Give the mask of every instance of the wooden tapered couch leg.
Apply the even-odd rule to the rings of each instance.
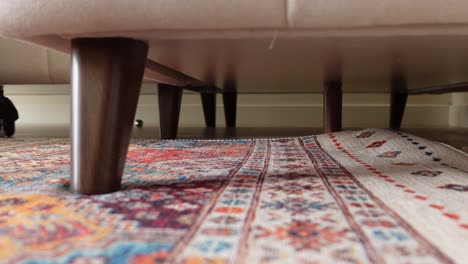
[[[237,110],[237,94],[238,96],[237,87],[237,81],[233,78],[229,79],[226,79],[223,86],[223,100],[224,110],[226,125],[227,128],[235,128],[236,126]]]
[[[391,83],[390,108],[390,128],[397,130],[401,128],[401,124],[403,120],[403,116],[405,113],[406,101],[408,98],[408,89],[406,79],[404,74],[399,71],[395,71],[392,78]]]
[[[406,105],[406,103],[408,95],[407,93],[393,92],[391,93],[390,112],[390,128],[393,129],[397,130],[401,128],[401,126],[403,118]]]
[[[390,128],[397,130],[401,128],[401,124],[403,119],[405,109],[408,95],[406,79],[401,76],[399,76],[392,79],[391,88],[392,88],[390,100]]]
[[[216,127],[216,93],[214,92],[201,92],[200,94],[202,103],[204,116],[206,127]]]
[[[328,133],[340,131],[342,130],[342,85],[341,81],[325,81],[324,86],[324,90],[323,94],[324,100],[323,108],[324,114],[324,132]]]
[[[223,97],[224,111],[225,115],[226,127],[231,128],[235,128],[236,126],[237,105],[237,91],[226,91],[223,93]]]
[[[148,45],[141,41],[123,38],[81,38],[72,40],[72,82],[71,175],[70,188],[72,192],[82,194],[98,194],[107,193],[119,190],[127,153],[146,61]]]
[[[160,131],[161,139],[174,139],[177,137],[182,95],[183,91],[182,87],[175,86],[164,84],[158,84],[158,100],[159,104],[160,126]]]

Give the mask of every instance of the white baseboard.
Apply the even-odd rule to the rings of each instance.
[[[322,114],[321,98],[317,95],[279,95],[275,96],[267,95],[241,95],[239,99],[237,123],[239,127],[322,127]],[[11,95],[10,97],[16,105],[20,114],[19,124],[26,125],[68,125],[70,116],[70,97],[66,95]],[[381,95],[377,95],[369,104],[360,99],[345,101],[343,109],[343,126],[348,127],[388,127],[389,117],[389,107],[386,98]],[[408,103],[403,123],[403,127],[449,127],[449,115],[455,109],[443,101],[435,100],[428,104],[418,101]],[[199,96],[195,94],[185,94],[183,100],[180,119],[180,127],[200,127],[205,126]],[[136,118],[144,120],[145,124],[155,126],[159,124],[156,95],[141,95]],[[217,110],[217,123],[219,127],[224,127],[224,116],[221,98],[219,96]]]

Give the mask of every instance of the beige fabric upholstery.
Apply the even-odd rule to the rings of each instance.
[[[335,28],[339,29],[363,27],[378,27],[397,26],[416,25],[420,26],[427,25],[444,25],[451,24],[455,25],[462,24],[468,25],[468,1],[464,0],[288,0],[288,10],[289,26],[295,28],[303,28],[326,29]]]
[[[171,0],[53,0],[1,0],[0,5],[0,35],[22,37],[36,36],[54,34],[54,35],[81,34],[101,32],[115,32],[136,31],[160,29],[238,29],[261,28],[282,28],[286,26],[285,0],[185,0],[181,1]]]
[[[107,36],[144,32],[156,32],[161,30],[180,31],[182,37],[186,30],[224,32],[234,30],[255,30],[320,29],[348,29],[417,26],[423,28],[429,26],[468,26],[468,17],[465,12],[468,8],[468,1],[464,0],[298,0],[188,0],[181,1],[173,0],[51,0],[1,0],[0,5],[0,35],[25,38],[34,36],[57,35],[77,36],[103,34]]]
[[[147,40],[150,45],[150,59],[200,80],[205,79],[209,68],[212,76],[223,76],[237,79],[240,88],[258,93],[260,88],[276,91],[288,90],[298,92],[321,91],[324,66],[331,61],[342,66],[346,91],[364,92],[375,91],[388,91],[389,77],[396,61],[404,69],[412,86],[421,86],[462,81],[466,81],[468,54],[468,27],[468,0],[10,0],[0,0],[0,36],[13,37],[60,51],[69,52],[70,38],[86,36],[101,37],[119,36]],[[11,65],[0,62],[0,82],[9,83],[53,83],[69,81],[69,67],[66,56],[52,55],[51,51],[39,50],[36,55],[32,50],[17,52],[18,58],[13,57],[11,48],[0,50],[1,55],[7,53],[16,63]],[[362,88],[364,82],[375,82],[368,88]],[[218,77],[217,86],[222,87],[222,78]],[[146,73],[146,77],[155,80],[161,80]],[[24,60],[25,56],[36,59]]]
[[[0,39],[0,84],[37,84],[54,83],[49,73],[48,63],[48,53],[46,49],[41,48],[17,41],[4,39]]]
[[[70,41],[57,38],[51,38],[59,41],[55,42],[48,38],[36,38],[28,39],[29,42],[37,43],[42,46],[28,44],[22,41],[0,38],[0,85],[32,84],[30,85],[41,84],[68,84],[70,81],[70,56],[65,52],[69,52],[69,45],[64,45]],[[153,79],[149,78],[144,80],[145,83],[154,83]],[[52,49],[42,47],[45,46],[52,48]],[[54,50],[63,51],[58,52]]]

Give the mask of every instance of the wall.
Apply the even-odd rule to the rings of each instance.
[[[462,127],[468,128],[468,93],[454,93],[452,96],[452,104],[450,108],[450,117],[449,122],[451,126]]]
[[[322,96],[317,94],[240,94],[238,101],[238,127],[322,127]],[[18,124],[31,125],[69,125],[70,105],[69,86],[65,85],[54,86],[5,86],[6,93],[15,103],[20,113],[21,118]],[[403,125],[407,127],[443,127],[468,125],[467,118],[468,96],[464,95],[463,99],[450,95],[435,95],[412,96],[409,99]],[[388,108],[389,95],[377,94],[345,94],[344,98],[343,121],[345,127],[388,127]],[[158,126],[158,121],[156,88],[155,84],[144,84],[139,102],[136,118],[144,120],[146,125]],[[183,97],[180,125],[187,127],[202,127],[204,123],[200,99],[198,94],[186,92]],[[221,95],[218,95],[217,116],[219,126],[224,126],[224,118]]]

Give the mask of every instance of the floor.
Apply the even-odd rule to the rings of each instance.
[[[274,137],[285,137],[311,135],[321,133],[321,129],[317,128],[239,128],[235,129],[217,128],[179,128],[179,138],[184,139],[196,138],[197,139],[212,139],[235,138],[251,138]],[[401,130],[422,137],[448,144],[460,149],[464,149],[468,153],[468,129],[460,128],[410,128]],[[31,126],[18,126],[16,137],[68,137],[70,128],[62,126],[49,126],[45,127]],[[146,139],[159,137],[159,127],[149,127],[145,126],[141,128],[134,128],[133,135],[134,138],[142,138]]]

